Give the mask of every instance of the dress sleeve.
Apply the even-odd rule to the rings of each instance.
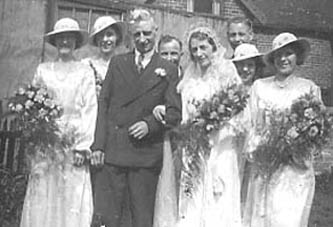
[[[226,59],[222,59],[221,62],[221,64],[219,64],[219,71],[218,71],[220,75],[219,77],[221,81],[221,83],[226,85],[226,88],[235,84],[239,85],[243,82],[242,81],[237,72],[237,70],[234,64],[230,60]]]
[[[258,119],[262,116],[258,116],[260,115],[259,107],[258,103],[259,97],[257,93],[259,86],[258,81],[256,81],[251,88],[249,94],[249,100],[247,105],[244,110],[243,114],[246,120],[247,133],[246,136],[244,144],[243,152],[245,153],[249,153],[253,152],[255,148],[258,144],[260,139],[258,134],[257,133],[257,127]]]
[[[35,85],[35,86],[44,84],[42,77],[42,75],[41,64],[38,65],[32,80],[32,84]]]
[[[314,95],[323,103],[321,95],[321,91],[319,87],[320,86],[318,86],[314,84],[311,89],[312,89]]]
[[[77,141],[75,149],[78,150],[83,150],[90,151],[90,146],[92,145],[94,138],[95,127],[97,114],[97,98],[95,88],[95,83],[93,75],[91,74],[91,70],[87,69],[84,74],[82,78],[80,91],[81,99],[81,122],[79,130],[79,137]]]

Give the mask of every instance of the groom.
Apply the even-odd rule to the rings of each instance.
[[[101,165],[105,155],[105,162],[101,170],[95,176],[95,214],[101,214],[103,223],[108,227],[119,227],[121,218],[125,192],[129,190],[130,205],[133,227],[151,227],[153,218],[156,187],[162,163],[163,136],[166,129],[179,123],[181,116],[181,104],[180,97],[175,90],[178,80],[178,75],[177,67],[160,57],[155,51],[155,45],[157,33],[157,26],[148,11],[140,9],[131,12],[130,30],[135,44],[134,52],[114,57],[111,61],[103,86],[99,100],[99,107],[95,137],[95,141],[92,147],[93,152],[92,157],[95,165]],[[153,117],[153,108],[160,104],[166,104],[166,114],[165,118],[166,124],[162,124]]]

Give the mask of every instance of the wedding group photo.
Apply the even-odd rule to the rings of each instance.
[[[0,0],[0,227],[329,227],[333,226],[333,15],[333,3],[329,0],[312,1],[307,0],[29,0]]]

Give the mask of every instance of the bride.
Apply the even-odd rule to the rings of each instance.
[[[157,199],[155,213],[155,227],[169,226],[186,227],[211,227],[220,226],[237,227],[241,225],[240,206],[240,187],[237,158],[237,151],[233,139],[235,135],[231,126],[227,126],[213,135],[208,135],[213,144],[211,149],[210,156],[205,162],[205,167],[199,185],[196,185],[196,191],[189,195],[186,188],[183,169],[180,174],[179,185],[176,190],[176,196],[168,194],[167,196],[162,198],[158,196],[162,191],[174,191],[166,187],[159,187],[157,194]],[[240,84],[241,81],[232,62],[223,58],[225,50],[220,44],[214,31],[205,25],[203,26],[198,26],[190,30],[187,40],[191,61],[185,72],[183,77],[178,86],[178,90],[181,94],[183,107],[182,122],[184,123],[195,119],[198,111],[197,107],[193,104],[204,100],[209,100],[215,94],[233,84]],[[172,183],[168,184],[162,181],[168,180],[163,171],[170,171],[163,167],[160,181],[160,185],[171,187],[178,184]],[[178,202],[177,206],[169,206],[164,201],[171,197],[178,198]],[[184,151],[181,159],[184,165],[189,159]],[[166,219],[162,217],[173,213],[177,215],[174,219],[169,215]],[[173,211],[176,207],[177,212]]]

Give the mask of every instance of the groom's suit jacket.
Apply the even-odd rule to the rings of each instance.
[[[166,128],[174,126],[180,122],[181,114],[181,105],[180,96],[175,89],[178,82],[178,75],[177,67],[171,63],[159,57],[157,53],[154,54],[150,62],[140,74],[138,71],[134,59],[135,57],[134,52],[112,57],[99,99],[97,123],[95,135],[95,141],[92,147],[93,150],[101,150],[105,152],[105,162],[121,166],[138,167],[154,167],[162,164],[162,160],[163,138]],[[149,130],[148,134],[141,140],[136,139],[129,135],[128,131],[129,127],[139,121],[145,121],[148,125]],[[157,121],[152,114],[153,108],[160,104],[166,104],[166,126]]]

